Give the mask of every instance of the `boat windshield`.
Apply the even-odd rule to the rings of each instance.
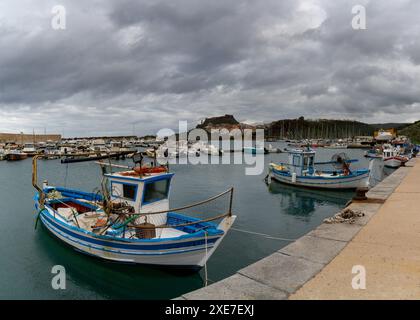
[[[305,157],[304,159],[304,163],[303,165],[304,169],[307,169],[313,167],[314,163],[314,158],[312,157]]]
[[[169,187],[169,180],[167,179],[162,179],[164,180],[160,180],[146,183],[144,189],[143,204],[145,204],[165,199],[168,197]]]

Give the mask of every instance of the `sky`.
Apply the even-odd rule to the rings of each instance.
[[[153,134],[164,128],[177,128],[179,120],[187,121],[191,128],[205,117],[232,114],[240,121],[251,123],[268,122],[285,118],[324,118],[353,119],[370,123],[393,122],[412,122],[420,119],[420,0],[198,0],[1,0],[0,8],[0,132],[57,133],[69,136]],[[366,8],[366,29],[354,29],[352,7],[360,4]],[[52,28],[57,17],[56,4],[65,8],[65,29]]]

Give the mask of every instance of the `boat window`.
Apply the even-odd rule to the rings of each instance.
[[[160,180],[152,182],[146,183],[144,192],[143,203],[148,203],[157,201],[162,200],[167,198],[169,189],[169,180],[167,179],[163,179],[165,180]]]
[[[293,155],[293,166],[298,166],[302,165],[300,163],[300,157],[295,155],[294,157]]]
[[[304,157],[304,165],[303,163],[304,168],[307,168],[308,167],[309,159],[308,157]]]
[[[132,201],[136,201],[137,190],[138,186],[134,184],[130,184],[112,181],[111,182],[111,190],[112,196],[118,198],[123,198]]]
[[[134,200],[136,196],[136,188],[138,188],[134,185],[130,185],[124,184],[123,187],[123,197],[132,200]]]
[[[309,157],[308,160],[308,165],[309,167],[313,167],[314,163],[314,157]]]

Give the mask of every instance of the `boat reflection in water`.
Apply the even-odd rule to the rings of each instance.
[[[353,197],[354,192],[350,191],[338,191],[303,188],[280,183],[274,180],[273,179],[269,185],[269,192],[273,194],[281,194],[281,206],[286,214],[299,217],[309,217],[316,212],[317,207],[327,204],[335,204],[344,207],[349,200]]]

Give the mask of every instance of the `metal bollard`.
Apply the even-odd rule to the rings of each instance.
[[[367,191],[368,193],[369,188],[365,187],[361,187],[356,189],[356,194],[353,198],[353,200],[359,201],[363,201],[368,199],[366,195]]]

